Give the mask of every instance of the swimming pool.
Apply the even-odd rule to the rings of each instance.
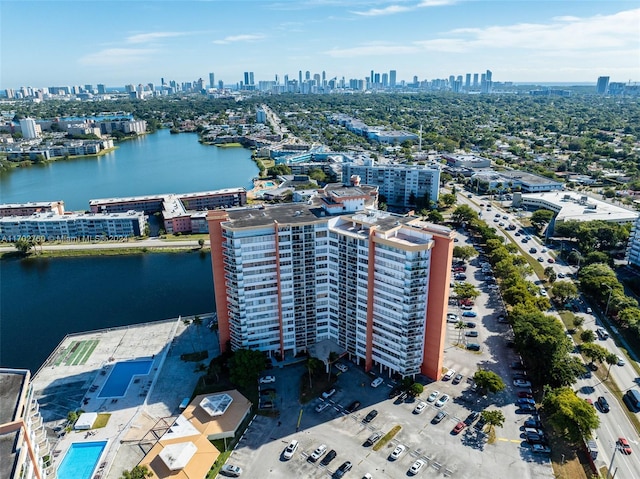
[[[265,186],[270,188],[275,186],[275,183],[270,181],[266,182],[265,181],[264,186]]]
[[[153,360],[141,360],[139,361],[134,361],[120,362],[116,363],[98,396],[100,398],[117,398],[125,396],[127,390],[134,376],[139,375],[145,375],[149,373]]]
[[[107,441],[72,443],[70,447],[57,470],[57,475],[58,479],[90,479],[106,446]]]

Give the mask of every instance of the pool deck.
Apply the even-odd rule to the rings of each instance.
[[[198,363],[182,361],[179,355],[207,349],[211,359],[219,354],[217,335],[207,327],[212,314],[201,314],[202,325],[195,325],[192,316],[70,335],[64,338],[33,378],[34,397],[38,399],[46,430],[53,453],[53,463],[57,468],[72,443],[109,440],[93,478],[118,479],[123,470],[134,467],[154,441],[154,430],[171,423],[180,412],[179,406],[183,399],[192,394],[201,372],[194,372]],[[124,396],[119,398],[97,398],[115,363],[135,359],[153,359],[149,375],[134,377]],[[55,430],[65,422],[68,411],[81,409],[85,412],[108,413],[112,415],[104,428],[63,433]],[[201,362],[208,366],[209,359]]]

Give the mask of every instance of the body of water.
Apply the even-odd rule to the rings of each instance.
[[[215,311],[210,255],[198,252],[185,253],[155,253],[121,256],[104,256],[69,258],[36,258],[24,260],[0,260],[0,363],[2,367],[27,368],[35,372],[67,333],[126,325]]]
[[[252,188],[252,180],[258,173],[258,169],[251,159],[251,151],[243,148],[222,148],[199,144],[197,133],[172,134],[165,129],[152,134],[119,143],[116,150],[103,156],[54,161],[45,165],[37,165],[16,169],[9,173],[0,176],[0,203],[19,203],[33,201],[63,200],[67,210],[88,210],[90,199],[169,193],[185,193],[235,187]]]

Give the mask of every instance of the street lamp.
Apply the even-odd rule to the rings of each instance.
[[[606,305],[605,313],[605,317],[607,317],[609,307],[613,289],[612,287],[606,284],[603,284],[603,286],[609,289],[609,293],[608,298]]]

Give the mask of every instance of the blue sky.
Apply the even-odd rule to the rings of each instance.
[[[273,80],[276,74],[296,79],[299,70],[320,73],[326,71],[327,78],[364,78],[373,70],[383,73],[395,68],[399,80],[430,79],[493,70],[493,81],[594,82],[599,75],[609,75],[612,81],[640,81],[640,5],[639,1],[551,0],[301,0],[119,1],[57,1],[1,0],[0,5],[0,88],[55,86],[105,83],[108,87],[151,82],[159,85],[161,77],[180,82],[207,79],[209,71],[229,85],[241,81],[244,70],[255,72],[255,80]]]

